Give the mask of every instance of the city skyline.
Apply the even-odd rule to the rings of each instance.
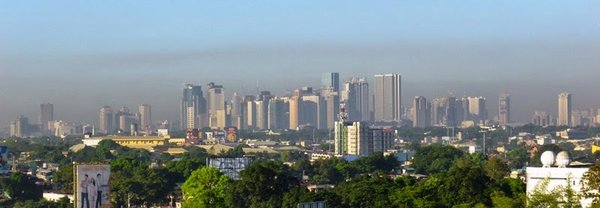
[[[48,102],[53,104],[56,119],[94,123],[99,121],[93,117],[101,106],[109,105],[116,109],[121,106],[135,107],[141,103],[152,104],[154,119],[179,120],[179,91],[183,83],[193,83],[203,86],[212,81],[226,87],[226,98],[236,91],[241,95],[255,94],[256,88],[279,94],[304,86],[320,87],[322,72],[340,72],[340,85],[352,77],[365,77],[374,89],[373,75],[379,73],[399,73],[403,76],[402,106],[410,106],[412,96],[423,96],[430,100],[453,93],[454,97],[481,96],[488,98],[487,109],[498,109],[498,93],[511,93],[511,119],[526,122],[534,111],[545,111],[556,117],[556,94],[567,90],[575,95],[574,109],[586,109],[599,106],[600,82],[593,80],[600,75],[600,46],[597,8],[600,2],[581,2],[574,5],[559,1],[533,2],[405,2],[383,1],[376,4],[358,1],[306,3],[275,2],[259,5],[246,2],[188,2],[184,4],[157,2],[147,4],[106,2],[95,4],[84,2],[13,2],[0,8],[0,25],[5,31],[0,37],[0,89],[0,123],[6,124],[22,113],[36,122],[38,104]]]

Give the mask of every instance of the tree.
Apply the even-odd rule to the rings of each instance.
[[[416,151],[413,161],[413,166],[417,173],[427,174],[431,174],[443,172],[447,171],[450,167],[456,158],[462,157],[464,152],[451,146],[433,145],[420,148]]]
[[[230,207],[281,207],[284,194],[290,189],[299,185],[299,181],[293,175],[287,167],[280,162],[272,161],[256,161],[240,173],[240,180],[230,187],[228,191],[229,193],[226,198],[226,204]]]
[[[61,190],[68,193],[72,193],[73,191],[73,167],[72,163],[67,165],[61,165],[56,172],[53,173],[53,177],[54,181],[58,184]]]
[[[18,173],[13,173],[7,178],[2,178],[0,181],[0,187],[7,193],[10,198],[20,201],[28,200],[32,200],[36,201],[42,198],[42,188],[36,185],[36,178],[24,174]]]
[[[486,175],[493,180],[497,182],[501,181],[507,174],[509,170],[507,164],[497,157],[492,157],[486,161],[484,167]]]
[[[529,155],[525,146],[517,146],[517,147],[511,150],[507,153],[507,157],[509,161],[509,167],[517,169],[518,168],[522,168],[529,160]]]
[[[388,177],[384,175],[375,175],[371,176],[360,176],[349,181],[340,183],[338,188],[335,189],[342,200],[344,207],[384,207],[389,206],[390,202],[388,196],[393,193],[393,191],[396,187],[394,182]]]
[[[582,188],[582,192],[584,197],[593,199],[593,205],[596,206],[600,206],[600,161],[599,161],[589,168],[589,169],[584,175],[581,182]]]
[[[226,188],[231,185],[232,181],[229,177],[223,174],[214,168],[204,167],[193,172],[189,178],[185,182],[182,187],[182,191],[184,198],[183,203],[183,207],[225,207],[225,202]]]
[[[469,157],[456,160],[448,172],[444,173],[442,184],[439,188],[439,192],[440,202],[448,206],[463,204],[467,204],[474,205],[478,203],[490,204],[491,201],[488,195],[486,195],[486,189],[490,184],[490,178],[486,176],[485,172],[482,167]]]

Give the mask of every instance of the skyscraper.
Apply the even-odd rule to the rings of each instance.
[[[469,97],[467,98],[468,104],[468,113],[469,111],[470,120],[472,120],[476,123],[487,120],[486,98],[479,96],[481,97]]]
[[[230,112],[231,125],[237,127],[241,130],[243,122],[242,102],[241,97],[236,93],[234,93],[232,97],[231,104],[231,114]]]
[[[322,76],[322,88],[332,88],[334,92],[339,92],[339,73],[337,72],[329,72],[327,73],[323,73]]]
[[[289,102],[289,129],[293,129],[294,130],[298,128],[299,127],[300,119],[300,105],[301,99],[302,98],[297,95],[293,95],[295,96],[290,97]]]
[[[39,121],[38,119],[40,126],[40,132],[45,135],[48,133],[49,133],[48,128],[48,122],[54,120],[53,115],[53,104],[47,103],[40,105],[40,112]]]
[[[99,128],[101,133],[107,134],[112,133],[115,129],[113,125],[113,112],[110,106],[104,106],[100,109],[99,118]]]
[[[351,80],[345,83],[345,88],[342,93],[343,101],[346,107],[346,111],[348,114],[348,120],[355,121],[370,121],[370,116],[369,99],[370,97],[369,92],[369,88],[368,83],[365,78],[352,78]]]
[[[498,120],[500,125],[503,126],[504,126],[511,122],[510,117],[511,110],[510,105],[510,95],[506,94],[501,94],[499,100],[499,109]]]
[[[546,126],[552,125],[552,119],[550,115],[545,112],[541,111],[535,111],[533,116],[532,117],[532,122],[534,125],[541,126],[545,127]]]
[[[430,109],[431,113],[431,121],[434,126],[442,126],[446,127],[457,126],[459,122],[457,118],[457,111],[456,98],[451,96],[437,98],[432,100]]]
[[[10,136],[21,137],[25,137],[29,136],[29,122],[28,118],[23,115],[19,115],[10,125]]]
[[[557,125],[560,126],[571,126],[572,124],[571,119],[572,101],[571,94],[566,92],[565,92],[558,94],[558,112]]]
[[[413,127],[417,127],[421,128],[426,127],[431,125],[431,120],[430,111],[431,113],[430,105],[427,101],[425,97],[421,96],[417,96],[414,98],[412,111],[413,117]]]
[[[326,113],[325,118],[326,125],[328,129],[333,129],[334,127],[334,122],[337,121],[337,117],[339,113],[340,100],[338,92],[332,90],[334,89],[331,88],[326,88],[321,91],[321,95],[324,99],[326,105],[324,111]]]
[[[385,74],[383,75],[375,75],[375,90],[374,107],[375,121],[400,121],[402,112],[401,107],[401,76],[398,74]]]
[[[201,86],[197,86],[189,84],[185,84],[184,86],[182,99],[181,102],[180,114],[181,126],[182,129],[187,129],[200,128],[205,127],[207,123],[206,106],[206,101],[203,95],[202,91]]]
[[[226,121],[225,106],[225,100],[223,86],[221,85],[217,85],[212,82],[208,83],[207,98],[208,105],[209,121],[209,126],[214,129],[221,129],[225,128]]]
[[[152,125],[151,110],[151,106],[148,104],[142,104],[138,106],[139,117],[140,121],[140,126],[141,130],[148,131],[152,131]]]

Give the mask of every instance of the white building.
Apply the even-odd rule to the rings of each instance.
[[[578,194],[581,190],[581,183],[583,175],[590,169],[587,167],[567,167],[570,162],[568,153],[564,151],[557,154],[556,159],[553,152],[547,151],[542,154],[542,162],[545,167],[526,167],[526,192],[529,197],[543,180],[548,180],[548,184],[546,188],[546,191],[550,192],[558,188],[565,188],[569,181],[572,189]],[[583,198],[580,200],[582,208],[590,207],[593,199]],[[553,165],[559,166],[554,168]]]

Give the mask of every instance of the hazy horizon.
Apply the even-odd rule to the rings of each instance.
[[[0,7],[0,84],[0,127],[4,127],[19,114],[27,115],[32,123],[37,123],[40,103],[54,103],[54,119],[97,124],[99,108],[104,105],[134,109],[141,103],[152,104],[152,120],[177,119],[183,82],[205,85],[211,81],[224,85],[228,97],[234,92],[254,94],[258,83],[261,90],[270,90],[277,94],[303,86],[319,87],[321,72],[339,72],[343,81],[353,76],[367,77],[372,85],[373,75],[381,73],[398,73],[402,75],[402,104],[407,107],[415,95],[424,95],[428,100],[445,95],[452,90],[456,96],[486,96],[490,118],[497,114],[498,95],[502,93],[511,93],[512,118],[528,122],[534,110],[542,110],[556,116],[557,94],[565,90],[573,94],[574,109],[600,108],[600,38],[600,2],[565,3],[561,1],[527,2],[516,1],[498,2],[465,1],[457,2],[363,2],[359,1],[329,2],[290,2],[269,1],[265,3],[228,1],[201,3],[192,1],[160,2],[84,2],[20,2],[2,3]]]

